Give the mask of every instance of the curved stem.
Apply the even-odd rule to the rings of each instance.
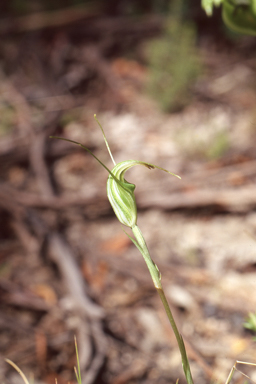
[[[179,332],[173,316],[167,300],[161,283],[161,276],[159,271],[156,265],[151,258],[144,238],[141,231],[136,224],[132,229],[134,235],[137,241],[137,247],[140,251],[147,265],[153,281],[155,287],[160,297],[163,304],[170,323],[172,327],[174,333],[178,344],[181,356],[183,369],[185,374],[186,378],[188,384],[193,384],[193,381],[190,369],[190,367],[185,347],[183,339]]]

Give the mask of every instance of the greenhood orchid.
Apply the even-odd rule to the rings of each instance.
[[[177,177],[181,178],[165,169],[143,161],[131,160],[124,161],[117,164],[115,162],[111,152],[102,127],[94,114],[95,119],[100,127],[108,150],[111,158],[114,164],[114,168],[111,170],[94,155],[88,148],[77,142],[67,139],[59,137],[51,137],[75,143],[80,146],[88,152],[107,170],[109,174],[107,182],[107,195],[110,203],[119,221],[124,225],[132,229],[135,239],[126,233],[130,239],[138,249],[142,255],[146,263],[152,278],[155,287],[161,299],[173,330],[178,344],[181,356],[184,373],[188,384],[193,384],[193,381],[183,339],[178,330],[168,303],[163,290],[161,282],[161,275],[156,265],[152,259],[141,231],[137,224],[137,208],[134,191],[135,189],[135,185],[126,181],[125,176],[126,171],[136,165],[142,165],[149,169],[157,168]]]

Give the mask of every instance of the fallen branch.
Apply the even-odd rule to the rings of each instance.
[[[77,22],[77,21],[86,19],[96,15],[98,13],[96,5],[91,3],[85,6],[81,6],[71,7],[54,11],[48,11],[35,13],[30,15],[22,16],[14,18],[6,18],[0,20],[0,33],[1,35],[13,33],[18,33],[25,32],[34,31],[47,28],[58,27]]]

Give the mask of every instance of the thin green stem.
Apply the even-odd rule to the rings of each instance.
[[[151,258],[145,241],[141,231],[139,227],[136,224],[132,229],[134,235],[137,241],[139,246],[138,248],[140,251],[147,265],[153,281],[154,285],[156,289],[162,289],[161,278],[159,271],[156,265]]]
[[[190,367],[185,347],[183,339],[180,333],[179,332],[167,300],[164,292],[163,289],[157,289],[159,295],[163,304],[170,323],[174,332],[179,348],[181,355],[183,368],[186,378],[188,384],[193,384],[193,381],[190,369]]]
[[[174,332],[179,348],[181,356],[183,369],[185,374],[186,378],[188,384],[193,384],[193,380],[192,377],[189,363],[184,343],[182,336],[179,332],[173,316],[162,287],[161,280],[161,275],[156,265],[151,258],[144,238],[141,231],[136,224],[132,229],[134,235],[137,241],[135,244],[142,254],[147,265],[153,281],[155,287],[160,297],[163,304],[170,323]]]

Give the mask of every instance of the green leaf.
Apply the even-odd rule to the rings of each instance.
[[[202,8],[203,8],[208,16],[212,16],[213,10],[213,6],[219,6],[222,2],[224,0],[202,0],[201,3]]]
[[[243,326],[248,329],[254,332],[256,332],[256,312],[254,313],[249,313],[248,317],[244,323]]]
[[[137,241],[133,238],[123,229],[124,232],[133,243],[138,249],[143,255],[143,250],[142,248]]]
[[[256,15],[256,0],[251,0],[251,8],[254,15]]]
[[[256,14],[255,10],[256,6],[255,4],[255,0],[251,1],[250,5],[243,4],[237,5],[233,4],[227,0],[224,0],[222,8],[222,17],[224,22],[229,28],[235,32],[249,35],[256,36]]]

